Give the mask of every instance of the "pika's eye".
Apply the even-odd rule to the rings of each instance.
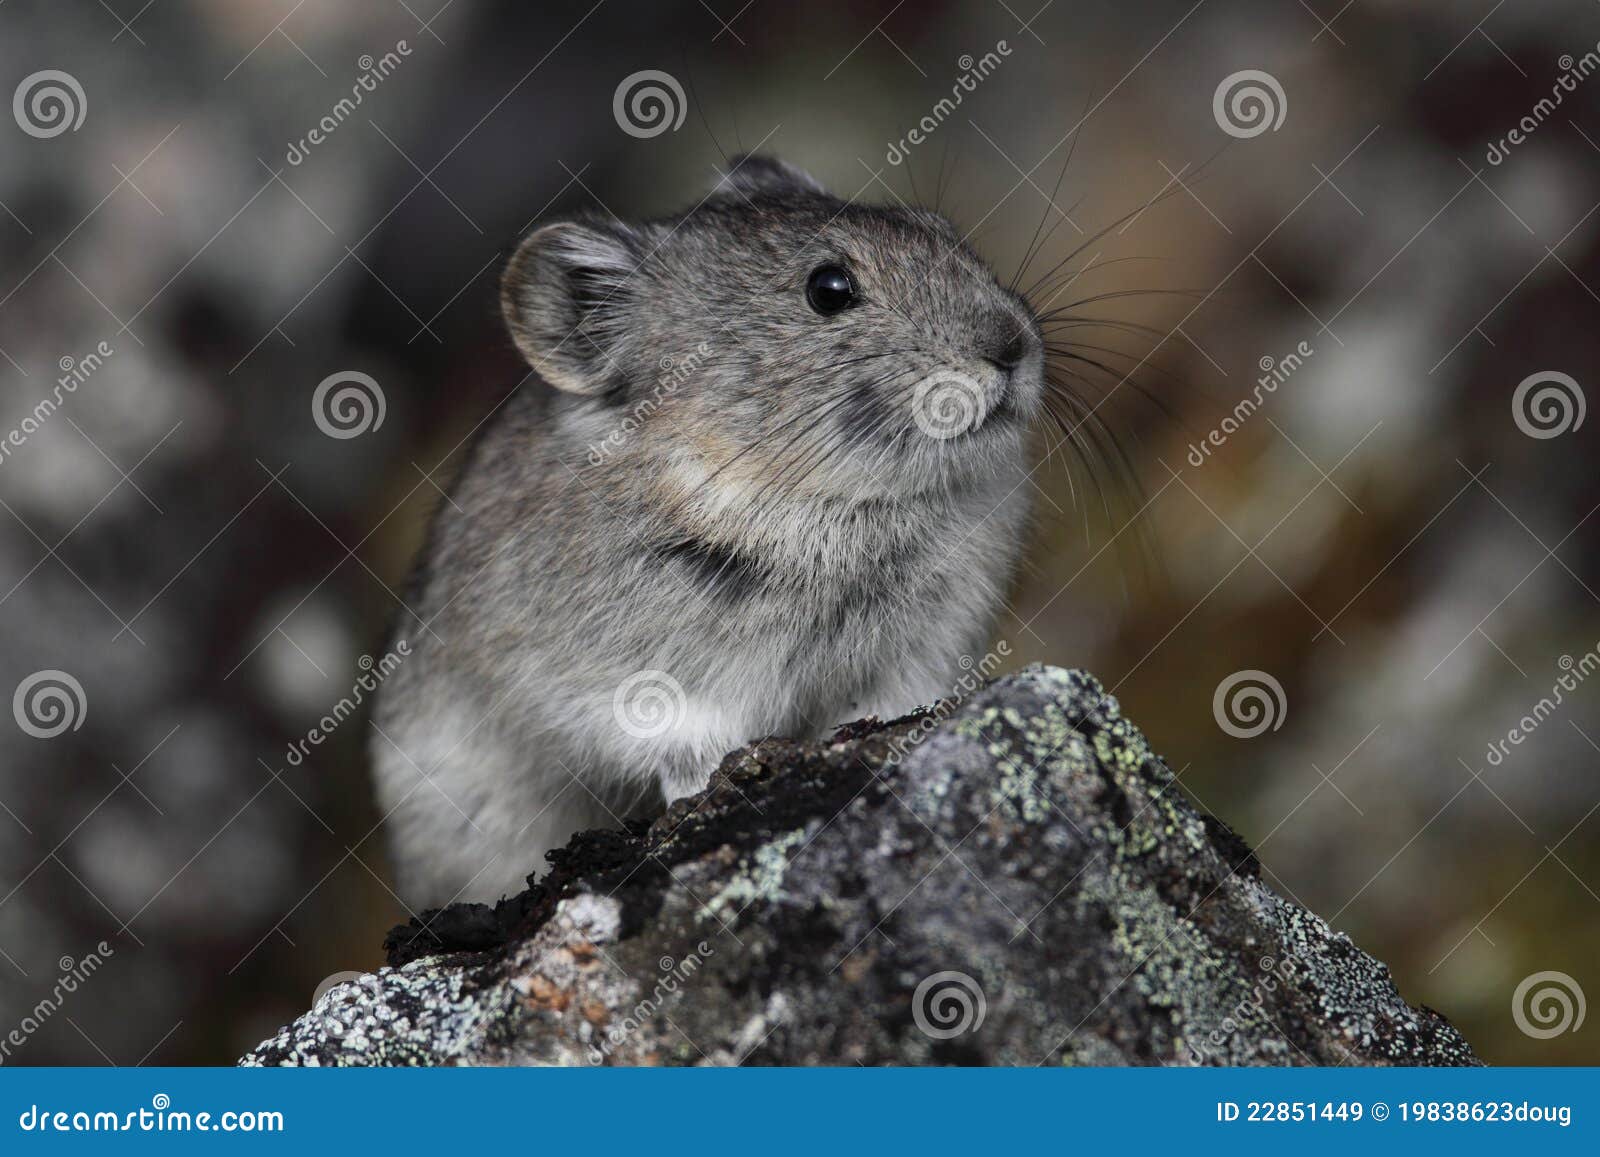
[[[809,276],[806,290],[808,302],[817,313],[827,316],[837,314],[852,304],[856,295],[856,287],[848,271],[839,265],[828,264],[817,267]]]

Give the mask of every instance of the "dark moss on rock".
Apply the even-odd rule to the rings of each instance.
[[[677,802],[654,822],[574,838],[543,883],[496,906],[456,905],[397,928],[387,942],[392,967],[329,991],[314,1009],[243,1058],[246,1064],[586,1063],[665,1064],[1477,1064],[1470,1047],[1440,1015],[1405,1003],[1383,965],[1261,881],[1255,855],[1233,831],[1188,804],[1170,771],[1096,681],[1085,674],[1035,666],[991,684],[964,702],[888,723],[859,721],[819,744],[763,740],[727,756],[704,794]]]

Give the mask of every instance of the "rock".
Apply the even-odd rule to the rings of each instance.
[[[394,930],[387,944],[392,967],[330,989],[313,1009],[242,1059],[252,1065],[402,1064],[1478,1064],[1468,1044],[1440,1015],[1402,1000],[1383,965],[1261,881],[1254,854],[1226,825],[1191,808],[1168,768],[1089,675],[1036,666],[901,721],[854,723],[821,744],[766,739],[726,756],[707,790],[625,830],[581,834],[557,854],[546,882],[496,906],[455,905]]]

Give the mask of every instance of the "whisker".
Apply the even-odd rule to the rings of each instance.
[[[1051,209],[1056,207],[1055,201],[1079,142],[1093,91],[1091,87],[1085,106],[1085,115],[1081,116],[1072,132],[1072,140],[1047,203],[1021,262],[1009,283],[1008,288],[1014,292],[1018,283],[1049,238],[1060,225],[1060,221],[1053,223],[1049,231],[1045,232],[1042,241],[1040,236],[1049,217]],[[1068,214],[1063,214],[1064,220]]]

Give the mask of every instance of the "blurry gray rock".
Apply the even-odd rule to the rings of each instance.
[[[585,833],[556,855],[547,881],[493,908],[465,904],[427,914],[389,936],[391,967],[330,989],[313,1009],[245,1056],[243,1064],[1194,1064],[1477,1064],[1470,1046],[1440,1015],[1405,1003],[1383,965],[1261,881],[1253,853],[1224,825],[1189,806],[1171,772],[1089,675],[1036,666],[993,683],[970,697],[894,723],[857,722],[818,745],[767,739],[727,756],[707,791],[623,831]]]

